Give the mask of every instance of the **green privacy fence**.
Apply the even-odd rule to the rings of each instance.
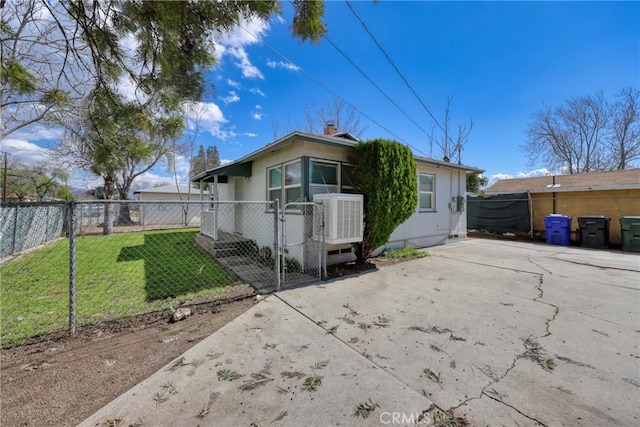
[[[0,252],[0,258],[2,258],[34,248],[64,236],[66,220],[67,204],[58,202],[43,202],[41,203],[3,203],[0,212],[0,233],[1,237]]]

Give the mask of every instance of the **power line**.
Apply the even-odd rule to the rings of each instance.
[[[387,94],[356,64],[355,64],[353,60],[340,49],[329,37],[325,35],[324,37],[346,60],[350,63],[383,95],[401,112],[423,132],[428,136],[430,135],[411,117]]]
[[[326,90],[334,96],[342,101],[384,130],[406,145],[410,147],[414,150],[422,154],[427,155],[426,153],[410,144],[370,116],[342,97],[334,91],[325,85],[301,67],[296,65],[297,68],[308,78]],[[240,24],[239,27],[257,40],[262,44],[288,63],[295,64],[283,54]]]
[[[381,45],[372,32],[368,27],[364,21],[360,16],[355,10],[349,1],[350,0],[344,0],[354,15],[360,22],[366,31],[370,36],[392,66],[398,74],[426,111],[436,124],[443,132],[447,137],[452,142],[448,134],[440,124],[439,122],[419,96],[417,93],[404,76],[385,50]]]

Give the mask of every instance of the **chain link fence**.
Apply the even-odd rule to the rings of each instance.
[[[76,326],[100,324],[152,313],[164,315],[177,308],[282,289],[284,277],[288,284],[320,278],[323,265],[321,242],[312,242],[313,235],[311,218],[315,207],[310,204],[299,209],[295,217],[280,211],[277,202],[226,202],[196,201],[187,202],[107,201],[2,204],[2,241],[0,313],[2,347],[17,345],[30,339],[68,331],[74,334]],[[292,222],[286,234],[281,232]],[[284,248],[281,243],[286,239],[288,247]],[[300,219],[301,228],[293,223]],[[308,242],[299,247],[296,242]]]
[[[551,214],[559,214],[571,217],[570,228],[570,240],[572,244],[581,245],[580,217],[603,216],[607,225],[607,246],[613,248],[620,248],[622,240],[620,218],[631,216],[640,216],[640,196],[629,191],[603,192],[594,192],[585,193],[567,192],[549,193],[514,195],[503,195],[499,197],[476,197],[468,199],[467,220],[469,229],[497,233],[509,233],[538,240],[545,240],[546,233],[545,218]]]
[[[291,287],[318,280],[326,276],[326,254],[324,238],[324,212],[323,205],[311,202],[287,203],[282,211],[283,222],[282,231],[282,282],[284,287]]]

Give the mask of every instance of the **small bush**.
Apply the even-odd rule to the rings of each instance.
[[[358,264],[364,264],[377,248],[385,244],[395,229],[415,212],[418,202],[416,165],[411,150],[402,144],[395,141],[376,139],[365,142],[357,143],[350,161],[355,165],[355,178],[354,187],[356,192],[364,195],[364,231],[363,241],[356,245],[356,256]]]

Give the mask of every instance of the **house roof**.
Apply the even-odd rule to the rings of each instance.
[[[549,176],[526,178],[503,179],[498,181],[486,190],[486,194],[502,194],[528,192],[533,193],[543,193],[577,191],[611,190],[634,189],[640,189],[640,169],[629,169],[618,171],[566,175]]]
[[[180,185],[178,190],[175,184],[171,185],[166,185],[158,187],[149,188],[136,190],[133,191],[134,194],[138,194],[142,193],[147,194],[147,193],[152,194],[164,193],[171,194],[186,194],[190,192],[192,194],[200,194],[200,189],[195,188],[184,185]]]
[[[243,176],[247,177],[251,176],[252,167],[252,161],[269,153],[280,149],[292,143],[296,140],[300,140],[329,145],[350,148],[352,148],[360,141],[348,132],[340,132],[329,136],[295,131],[233,162],[218,166],[200,173],[192,178],[192,182],[204,181],[205,182],[212,182],[214,176]],[[482,173],[484,170],[464,165],[441,161],[426,157],[414,156],[415,162],[441,167],[445,167],[472,173]]]

